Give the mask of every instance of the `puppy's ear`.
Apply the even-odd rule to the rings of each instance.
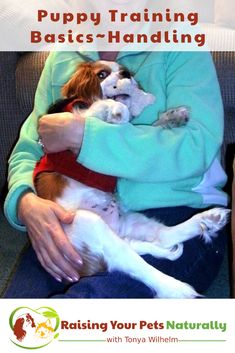
[[[86,100],[91,100],[103,97],[102,96],[101,88],[100,86],[100,82],[97,76],[94,71],[92,63],[83,63],[79,65],[78,70],[74,74],[70,80],[66,83],[62,90],[62,95],[67,98],[73,97],[80,98]]]

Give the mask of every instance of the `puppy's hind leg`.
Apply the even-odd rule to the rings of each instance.
[[[171,260],[176,260],[182,255],[183,251],[183,244],[178,242],[176,238],[174,243],[169,246],[161,244],[159,240],[161,233],[167,231],[168,227],[161,223],[153,219],[147,217],[140,213],[128,212],[123,214],[120,220],[121,227],[120,228],[121,237],[130,244],[131,247],[140,255],[149,254],[157,258],[165,258]]]
[[[225,226],[228,221],[228,215],[230,214],[230,210],[223,208],[214,208],[195,215],[188,220],[175,226],[171,227],[167,227],[163,228],[159,235],[158,240],[160,245],[169,247],[175,245],[175,241],[180,243],[188,240],[193,238],[197,236],[201,236],[207,244],[212,241],[213,237],[217,236],[217,232]]]
[[[152,242],[148,242],[139,240],[131,239],[132,240],[128,240],[128,242],[132,248],[133,249],[140,255],[144,255],[148,254],[151,255],[156,258],[164,258],[173,261],[177,259],[182,255],[184,247],[182,243],[176,244],[175,246],[168,248],[161,247],[157,245]]]
[[[127,213],[122,216],[122,221],[121,234],[128,239],[133,239],[150,242],[156,245],[174,251],[176,245],[184,242],[197,236],[200,236],[207,242],[211,241],[218,231],[224,227],[228,220],[228,217],[230,210],[222,208],[213,208],[213,209],[199,213],[192,217],[188,220],[175,226],[169,227],[153,219],[149,219],[143,215],[138,213]]]
[[[155,293],[157,297],[164,298],[194,298],[198,295],[193,288],[189,285],[164,274],[148,264],[131,248],[129,244],[115,234],[107,224],[97,215],[89,211],[83,210],[78,210],[73,223],[65,226],[65,231],[68,235],[72,243],[77,249],[88,248],[91,253],[98,257],[101,257],[106,264],[108,271],[118,270],[126,273],[150,287]]]

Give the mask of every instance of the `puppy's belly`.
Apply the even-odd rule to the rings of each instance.
[[[67,177],[63,177],[66,181],[66,186],[63,191],[61,196],[56,199],[56,202],[66,209],[75,211],[81,209],[90,211],[100,216],[110,227],[114,232],[119,233],[120,227],[120,208],[118,203],[112,193],[108,193],[91,187],[86,186],[79,182]]]
[[[91,211],[95,213],[101,217],[110,227],[114,232],[119,233],[120,225],[120,219],[119,206],[117,202],[113,199],[111,199],[109,203],[103,204],[94,204],[94,202],[93,201],[88,199],[89,200],[84,200],[81,204],[81,208]]]

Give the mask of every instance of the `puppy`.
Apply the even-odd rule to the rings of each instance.
[[[151,288],[157,298],[194,298],[199,295],[191,286],[165,274],[151,266],[142,259],[141,255],[150,254],[155,257],[176,260],[182,255],[184,242],[195,237],[200,236],[208,243],[226,223],[229,210],[217,208],[197,214],[185,222],[173,227],[168,227],[139,213],[130,212],[122,207],[115,198],[116,178],[91,171],[78,163],[75,155],[68,151],[46,155],[37,164],[34,175],[36,191],[40,197],[54,201],[66,209],[75,211],[76,215],[72,224],[63,226],[66,234],[73,245],[77,248],[83,259],[83,266],[79,270],[80,276],[89,276],[101,271],[111,271],[116,270],[123,271]],[[153,103],[155,98],[151,94],[143,92],[139,87],[129,71],[113,62],[81,63],[75,73],[62,90],[62,94],[65,98],[50,109],[50,112],[67,111],[81,114],[85,117],[94,116],[107,122],[116,124],[127,123],[136,116],[149,104]],[[165,127],[173,127],[188,122],[188,110],[181,107],[165,113],[159,122]]]

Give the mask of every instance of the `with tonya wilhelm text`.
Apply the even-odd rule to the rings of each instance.
[[[74,43],[85,44],[97,43],[101,41],[106,44],[179,44],[195,44],[199,47],[205,46],[205,34],[198,33],[194,30],[199,21],[199,16],[197,12],[191,12],[187,13],[179,12],[175,12],[168,8],[164,11],[158,12],[151,12],[147,8],[140,12],[122,12],[117,9],[110,9],[105,13],[93,12],[89,13],[85,12],[50,12],[44,9],[38,9],[36,16],[37,23],[44,28],[46,23],[60,26],[64,30],[60,33],[51,31],[46,33],[38,30],[32,30],[30,37],[31,43],[63,43],[70,44]]]

